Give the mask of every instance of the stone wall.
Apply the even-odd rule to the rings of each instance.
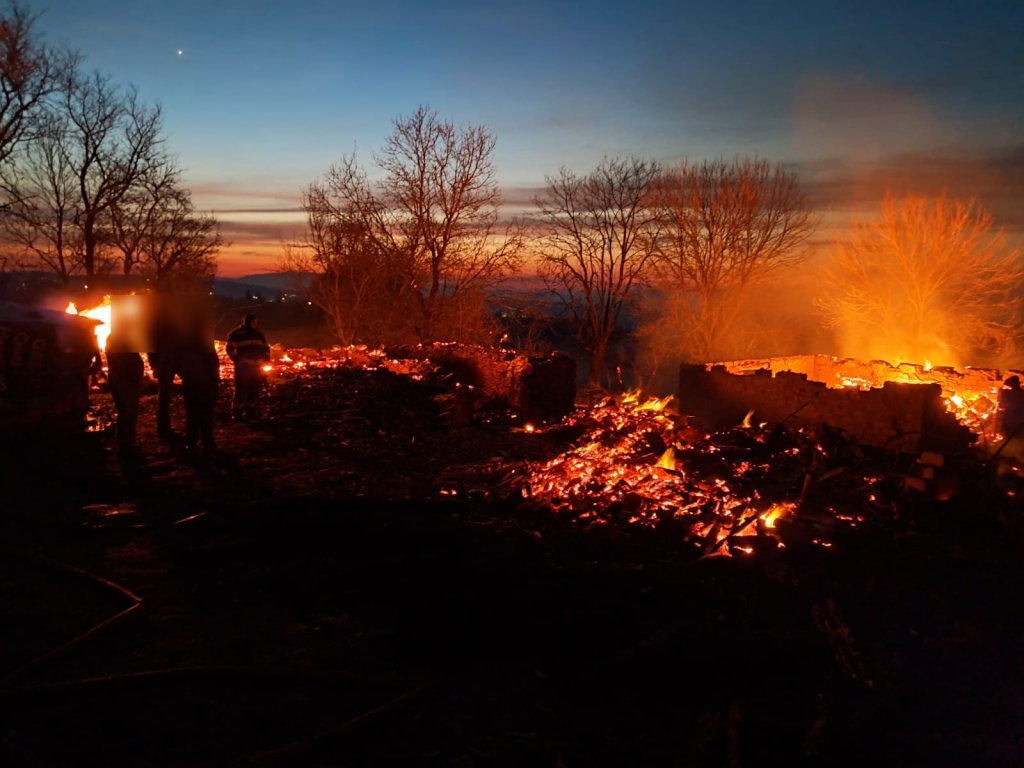
[[[773,375],[772,366],[758,367],[752,365],[746,373],[730,373],[724,365],[682,365],[679,379],[679,407],[682,412],[695,416],[710,429],[717,429],[739,424],[750,410],[754,421],[820,428],[822,424],[841,429],[860,444],[912,452],[930,450],[947,453],[965,449],[974,439],[973,434],[948,413],[942,399],[942,388],[938,383],[916,384],[886,382],[879,388],[864,390],[853,388],[829,388],[824,382],[811,380],[811,374],[824,375],[814,367],[821,363],[812,356],[789,359],[804,367],[804,372],[778,371]]]
[[[959,369],[942,366],[929,367],[911,363],[892,364],[882,360],[866,361],[822,355],[798,355],[770,358],[758,358],[707,364],[707,369],[720,365],[731,374],[747,374],[764,370],[774,375],[780,372],[804,373],[809,380],[824,383],[831,388],[861,384],[881,387],[885,381],[897,381],[903,383],[938,383],[946,395],[961,392],[982,393],[995,398],[1005,376],[1012,374],[1024,376],[1021,372],[971,368]]]

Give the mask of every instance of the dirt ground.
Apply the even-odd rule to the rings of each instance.
[[[528,436],[505,414],[454,429],[444,415],[446,386],[377,370],[336,369],[278,381],[265,401],[264,418],[255,424],[229,421],[228,385],[220,395],[217,454],[193,457],[154,435],[154,396],[144,396],[140,429],[141,467],[119,467],[107,432],[8,436],[3,445],[3,509],[0,513],[0,761],[4,765],[347,765],[509,766],[1019,765],[1024,751],[1024,620],[1021,513],[1015,490],[986,469],[969,476],[953,500],[902,499],[898,526],[836,536],[833,547],[792,545],[768,557],[698,559],[672,528],[583,527],[498,491],[500,471],[516,461],[550,459],[579,437],[571,428]],[[108,398],[96,394],[97,411],[110,413]],[[455,477],[462,492],[442,496]]]

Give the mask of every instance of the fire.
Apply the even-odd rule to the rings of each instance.
[[[998,371],[970,371],[963,373],[951,369],[937,370],[926,357],[923,366],[909,363],[891,364],[888,370],[877,368],[873,377],[842,376],[839,382],[839,387],[853,387],[864,390],[883,386],[887,382],[918,384],[934,382],[942,385],[942,398],[947,410],[978,435],[988,435],[998,402],[998,390],[1001,379]]]
[[[790,504],[775,504],[770,507],[768,511],[762,514],[759,519],[765,527],[770,529],[775,528],[776,521],[791,514],[796,505]]]
[[[770,370],[773,375],[783,370],[806,375],[809,380],[821,382],[832,388],[854,388],[865,390],[882,387],[888,382],[916,384],[936,383],[940,385],[946,409],[975,433],[988,439],[998,439],[998,435],[993,431],[1000,387],[1005,374],[999,371],[973,368],[960,369],[932,364],[932,357],[925,357],[923,364],[877,360],[866,361],[822,355],[801,355],[788,357],[754,359],[710,364],[723,366],[731,373],[745,375],[758,370]]]
[[[521,496],[586,525],[620,523],[651,528],[666,524],[678,527],[685,539],[696,545],[703,554],[752,554],[756,549],[751,538],[769,541],[771,546],[782,546],[773,533],[778,520],[794,515],[798,502],[784,498],[771,501],[763,498],[762,479],[781,471],[801,478],[808,458],[799,450],[767,447],[767,433],[758,427],[708,435],[688,427],[683,418],[666,410],[669,398],[642,400],[633,392],[618,402],[611,399],[567,417],[567,424],[591,425],[576,447],[543,464],[528,466]]]
[[[70,302],[64,312],[96,320],[100,323],[95,328],[95,333],[100,350],[105,351],[106,343],[111,331],[112,310],[111,303],[111,297],[108,295],[103,297],[103,301],[99,306],[84,310],[79,310],[74,302]]]
[[[655,466],[664,469],[672,471],[676,470],[676,461],[674,448],[670,447],[665,450]]]

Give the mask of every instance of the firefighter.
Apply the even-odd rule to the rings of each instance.
[[[228,355],[234,363],[234,388],[233,415],[235,419],[258,419],[258,400],[263,381],[263,366],[270,358],[270,349],[263,333],[257,329],[257,319],[255,314],[246,314],[241,325],[233,330],[228,337],[226,349]]]
[[[117,413],[116,433],[119,460],[123,462],[133,462],[137,457],[135,439],[144,370],[141,354],[131,349],[123,337],[113,334],[107,340],[108,381]]]

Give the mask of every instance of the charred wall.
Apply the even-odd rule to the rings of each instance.
[[[683,365],[680,370],[679,385],[680,410],[697,417],[712,430],[738,424],[750,410],[755,421],[819,428],[824,424],[841,429],[857,442],[869,446],[896,448],[905,451],[931,450],[949,452],[965,449],[974,440],[973,434],[948,413],[942,399],[942,387],[937,383],[910,384],[888,381],[878,388],[863,390],[850,387],[834,389],[822,382],[811,380],[807,368],[815,363],[806,356],[799,359],[805,368],[804,372],[780,370],[774,374],[770,367],[752,369],[747,373],[730,373],[724,365]]]
[[[796,355],[770,358],[755,358],[711,364],[704,367],[723,366],[728,373],[747,374],[761,370],[773,373],[788,372],[805,374],[809,380],[824,383],[830,387],[848,386],[852,383],[867,382],[878,387],[888,380],[904,383],[938,383],[946,393],[962,392],[987,393],[994,399],[1001,385],[1004,374],[997,370],[972,368],[960,369],[943,366],[932,367],[913,363],[902,363],[895,365],[883,360],[866,361],[849,358],[838,358],[826,355]]]

